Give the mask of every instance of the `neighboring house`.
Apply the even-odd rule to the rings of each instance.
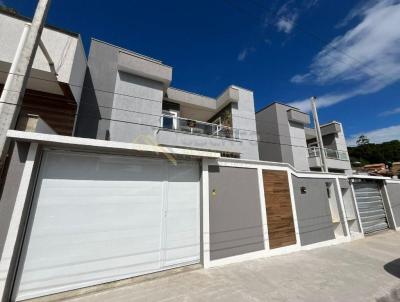
[[[346,143],[342,123],[335,121],[320,126],[324,146],[327,159],[328,170],[331,172],[351,174],[352,170]],[[308,150],[308,161],[311,171],[321,171],[321,160],[320,160],[318,144],[316,140],[316,133],[315,129],[309,128],[305,128]]]
[[[49,63],[39,46],[37,51],[17,122],[16,128],[22,128],[27,114],[39,115],[57,134],[66,135],[72,135],[81,94],[86,65],[86,57],[79,34],[73,33],[47,25],[43,31],[41,39],[54,64],[54,71],[50,67]],[[0,11],[0,94],[1,94],[25,25],[32,20],[13,13]]]
[[[310,116],[296,108],[275,102],[257,112],[256,117],[257,129],[259,137],[259,148],[260,160],[283,162],[291,164],[297,169],[303,171],[321,171],[321,162],[318,145],[316,139],[315,129],[309,128],[310,122]],[[321,130],[329,172],[333,172],[351,174],[351,167],[348,154],[342,125],[337,122],[333,122],[321,126]]]
[[[165,65],[160,61],[93,39],[91,44],[82,98],[77,125],[76,135],[82,137],[102,139],[125,142],[132,142],[165,146],[174,146],[202,150],[221,152],[224,156],[251,159],[259,159],[255,118],[253,92],[236,86],[229,86],[218,98],[212,98],[181,90],[171,87],[172,75],[172,67]]]

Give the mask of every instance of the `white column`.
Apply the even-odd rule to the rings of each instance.
[[[296,241],[296,246],[300,247],[301,246],[299,230],[298,222],[297,213],[293,188],[292,175],[292,171],[288,169],[287,172],[289,188],[290,195],[292,208],[293,217],[295,229]]]
[[[265,201],[264,186],[262,170],[261,168],[257,168],[259,187],[259,191],[260,201],[262,224],[263,232],[264,248],[267,252],[268,251],[270,250],[269,241],[268,224],[267,219],[266,205]]]
[[[356,210],[358,220],[360,228],[361,233],[364,234],[364,232],[362,224],[360,215],[359,210],[355,193],[354,186],[352,182],[350,182],[350,186],[354,203]]]
[[[394,228],[395,229],[397,230],[398,226],[398,225],[396,222],[396,220],[394,214],[392,210],[392,208],[389,195],[387,191],[386,181],[383,181],[383,192],[385,195],[383,199],[383,201],[384,207],[386,212],[389,210],[389,211],[391,215]],[[385,200],[387,201],[387,205],[388,209],[386,208],[385,201]],[[386,213],[387,218],[388,218],[388,215]]]
[[[15,248],[17,244],[17,237],[21,227],[22,217],[24,208],[29,197],[29,192],[31,181],[34,171],[34,165],[38,150],[38,143],[32,143],[29,149],[27,159],[25,163],[14,207],[10,222],[9,227],[4,246],[3,252],[0,259],[0,297],[5,299],[4,295],[6,291],[6,283],[10,270],[11,264],[11,260],[15,251]]]
[[[339,198],[339,201],[344,222],[347,236],[345,236],[351,238],[350,230],[348,225],[347,216],[345,208],[342,194],[339,180],[336,176],[335,180],[336,182],[336,186]]]
[[[203,264],[204,268],[210,267],[210,236],[209,213],[209,182],[208,163],[208,159],[202,159],[202,193],[203,205],[202,209],[203,227]]]

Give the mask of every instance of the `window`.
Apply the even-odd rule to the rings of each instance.
[[[177,124],[178,112],[174,111],[171,111],[163,110],[162,125],[163,128],[170,129],[177,129]]]

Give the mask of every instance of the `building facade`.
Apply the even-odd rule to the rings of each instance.
[[[310,115],[294,107],[278,103],[273,103],[256,113],[256,119],[257,129],[259,136],[259,148],[260,160],[270,161],[285,162],[290,164],[302,171],[321,171],[321,165],[320,150],[317,142],[315,129],[310,128]],[[338,122],[333,122],[321,126],[324,147],[324,151],[326,155],[328,168],[330,172],[350,174],[352,172],[342,125]]]
[[[133,142],[166,146],[176,146],[195,149],[222,152],[227,156],[251,159],[259,159],[254,109],[254,101],[253,92],[236,86],[230,86],[218,97],[212,98],[196,94],[171,87],[172,75],[172,67],[166,65],[159,61],[107,43],[93,39],[91,45],[88,61],[88,67],[85,79],[84,90],[77,123],[76,136],[124,142]]]
[[[347,242],[381,230],[400,228],[400,182],[381,177],[350,177],[342,174],[313,171],[309,148],[315,148],[315,134],[309,128],[309,116],[295,108],[275,103],[255,114],[253,92],[236,86],[229,86],[218,98],[209,98],[171,87],[172,68],[159,61],[93,39],[84,83],[79,108],[79,115],[73,136],[61,133],[36,115],[30,115],[24,128],[8,130],[7,135],[13,146],[0,194],[0,301],[22,301],[52,295],[46,298],[56,301],[87,291],[107,288],[107,283],[192,265],[207,268],[262,257],[270,256]],[[343,151],[345,147],[342,126],[337,122],[322,126],[325,146]]]
[[[45,56],[43,50],[39,47],[36,53],[28,83],[27,88],[17,120],[17,127],[24,128],[27,115],[38,115],[57,133],[63,135],[73,135],[75,123],[82,91],[82,86],[86,68],[86,57],[80,36],[81,35],[51,26],[47,26],[43,29],[41,40],[50,57],[52,62]],[[1,93],[16,52],[25,24],[30,22],[30,19],[13,13],[0,11],[0,45],[2,45],[0,52],[0,93]],[[55,63],[53,68],[50,63]]]

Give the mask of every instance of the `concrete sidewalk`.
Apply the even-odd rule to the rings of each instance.
[[[286,255],[254,260],[212,269],[188,272],[118,288],[108,290],[89,295],[67,300],[77,302],[111,301],[115,302],[130,301],[230,301],[377,301],[400,301],[400,260],[394,263],[388,264],[400,258],[400,232],[389,231],[349,243]]]

